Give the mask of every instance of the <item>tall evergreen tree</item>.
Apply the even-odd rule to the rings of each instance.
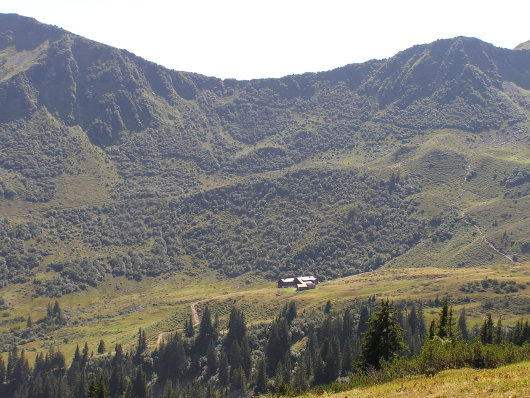
[[[137,368],[135,377],[133,383],[132,389],[133,397],[142,398],[148,398],[148,388],[145,374],[141,366],[137,367]]]
[[[229,361],[230,363],[231,369],[235,369],[241,366],[241,352],[239,344],[237,340],[233,340],[230,351]]]
[[[437,326],[437,330],[436,335],[443,339],[449,337],[449,311],[448,300],[447,296],[443,298],[442,304],[442,308],[439,315],[439,320]]]
[[[218,364],[217,355],[214,345],[212,341],[211,340],[207,349],[207,363],[208,373],[211,375],[215,374],[217,371]]]
[[[193,319],[191,314],[190,314],[188,319],[185,322],[184,332],[186,337],[190,338],[194,336],[195,332],[193,324]]]
[[[204,355],[208,346],[210,341],[215,341],[217,337],[217,333],[215,329],[212,324],[211,313],[208,306],[206,307],[202,315],[201,321],[199,327],[199,332],[195,344],[194,350],[197,354]]]
[[[103,339],[101,339],[99,344],[98,347],[98,351],[97,349],[98,354],[104,354],[105,352],[105,344]]]
[[[225,349],[230,350],[234,341],[238,341],[240,344],[246,333],[246,327],[244,315],[242,311],[235,307],[233,307],[230,316],[228,326],[228,332],[225,338],[224,343]]]
[[[288,305],[288,307],[286,311],[286,316],[285,314],[288,323],[291,324],[293,320],[297,317],[297,313],[296,302],[294,301],[290,301]]]
[[[147,349],[147,339],[145,333],[145,331],[140,328],[139,329],[138,334],[138,338],[135,356],[136,361],[139,362],[142,356]]]
[[[250,346],[248,339],[249,338],[245,335],[242,340],[241,343],[240,347],[241,351],[241,365],[245,373],[245,376],[247,380],[249,380],[251,372],[252,366],[251,351]]]
[[[361,308],[357,330],[357,334],[359,338],[362,338],[363,332],[364,334],[367,328],[367,323],[369,319],[369,314],[368,309],[364,304]]]
[[[391,359],[399,350],[406,349],[403,339],[403,331],[397,320],[395,309],[389,301],[382,300],[381,305],[381,309],[372,316],[368,323],[366,332],[363,337],[362,346],[361,360],[364,366],[371,366],[377,368],[380,366],[380,360],[383,359],[387,361]]]
[[[256,384],[255,388],[255,392],[259,394],[264,394],[267,390],[267,379],[265,369],[265,363],[263,359],[258,362],[257,369]]]
[[[502,320],[500,316],[497,323],[497,325],[494,329],[494,336],[493,341],[495,344],[499,344],[503,341],[504,337],[503,327],[502,324]]]
[[[0,386],[6,379],[6,369],[4,361],[2,356],[0,354]]]
[[[349,309],[346,309],[342,320],[342,329],[341,340],[343,344],[347,340],[348,340],[353,336],[354,332],[353,320]]]
[[[230,378],[229,369],[229,365],[227,356],[224,350],[221,350],[220,358],[219,363],[219,382],[221,386],[226,387],[228,386]]]
[[[464,341],[469,341],[470,337],[469,335],[469,331],[467,325],[467,318],[466,311],[465,307],[463,307],[460,313],[460,315],[458,321],[458,327],[460,331],[461,336]]]
[[[290,348],[290,338],[286,318],[282,317],[273,322],[270,329],[269,336],[265,350],[265,352],[267,359],[267,370],[270,377],[276,374],[276,368],[278,364],[284,357]]]
[[[82,352],[82,355],[83,353],[81,360],[81,368],[83,368],[87,365],[89,358],[89,349],[88,344],[86,341]]]
[[[480,331],[480,338],[482,343],[485,344],[492,344],[493,342],[493,334],[494,330],[493,321],[491,315],[492,314],[487,314],[487,315],[486,319],[485,319]]]

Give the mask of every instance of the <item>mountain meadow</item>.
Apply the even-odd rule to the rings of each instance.
[[[325,72],[243,81],[170,70],[129,53],[16,14],[0,14],[0,395],[4,397],[208,397],[285,396],[333,394],[395,394],[400,382],[411,397],[422,382],[437,395],[451,379],[462,381],[462,394],[485,393],[484,378],[510,379],[491,392],[498,394],[528,394],[523,375],[530,359],[530,51],[528,41],[511,50],[463,36],[408,48],[390,58],[349,65]],[[312,290],[278,289],[278,279],[313,274],[320,283]]]

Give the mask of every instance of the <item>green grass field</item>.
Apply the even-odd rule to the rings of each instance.
[[[160,333],[181,329],[191,313],[191,305],[195,303],[198,313],[206,305],[219,316],[222,328],[226,327],[231,308],[234,304],[243,310],[249,323],[267,322],[273,319],[284,305],[292,300],[296,302],[300,312],[321,311],[328,299],[332,301],[334,310],[339,310],[375,295],[379,299],[423,301],[427,322],[438,313],[438,309],[427,305],[437,297],[441,298],[447,295],[454,306],[456,315],[465,306],[470,327],[481,322],[486,313],[492,313],[495,318],[502,316],[504,324],[512,323],[529,313],[530,307],[530,264],[524,264],[483,267],[444,269],[431,267],[418,268],[384,268],[376,271],[324,282],[314,290],[297,293],[292,289],[278,289],[275,283],[249,277],[232,280],[199,279],[177,275],[167,278],[146,278],[141,282],[129,281],[123,278],[110,278],[97,289],[91,288],[84,292],[65,295],[58,300],[68,319],[68,324],[45,337],[21,345],[31,358],[39,351],[48,349],[52,345],[58,346],[68,359],[72,356],[77,344],[82,345],[86,341],[95,352],[100,339],[104,339],[107,349],[111,350],[117,342],[131,348],[135,344],[138,328],[145,328],[150,344],[154,346]],[[4,301],[12,307],[2,312],[5,323],[0,326],[0,333],[15,328],[26,329],[26,319],[30,314],[33,321],[45,317],[46,306],[52,299],[31,297],[30,286],[15,285],[3,290]],[[481,283],[486,280],[496,280],[498,284],[513,282],[518,286],[517,291],[508,293],[496,293],[491,283],[485,289]],[[471,291],[462,291],[469,283],[473,283]]]

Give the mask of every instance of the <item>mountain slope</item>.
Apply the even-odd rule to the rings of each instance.
[[[272,278],[285,273],[306,272],[330,279],[385,266],[465,266],[490,264],[529,259],[530,246],[528,186],[529,178],[530,53],[497,48],[476,39],[460,37],[410,48],[389,59],[345,66],[331,71],[249,81],[224,80],[168,70],[123,50],[115,49],[18,15],[0,15],[0,214],[6,217],[1,227],[0,273],[3,284],[33,282],[35,294],[60,295],[96,284],[111,275],[133,278],[179,272],[197,275],[209,269],[226,276],[257,273]]]

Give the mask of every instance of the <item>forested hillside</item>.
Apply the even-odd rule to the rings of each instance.
[[[0,210],[1,214],[0,281],[3,285],[32,282],[36,295],[58,296],[96,284],[110,275],[139,279],[169,272],[185,272],[191,276],[207,268],[229,277],[254,272],[272,279],[284,273],[313,273],[322,278],[334,278],[377,268],[385,264],[461,266],[528,260],[530,251],[528,186],[529,180],[530,51],[497,48],[476,39],[461,37],[413,47],[385,60],[350,65],[326,72],[250,81],[225,80],[169,70],[130,54],[18,15],[0,15]]]

